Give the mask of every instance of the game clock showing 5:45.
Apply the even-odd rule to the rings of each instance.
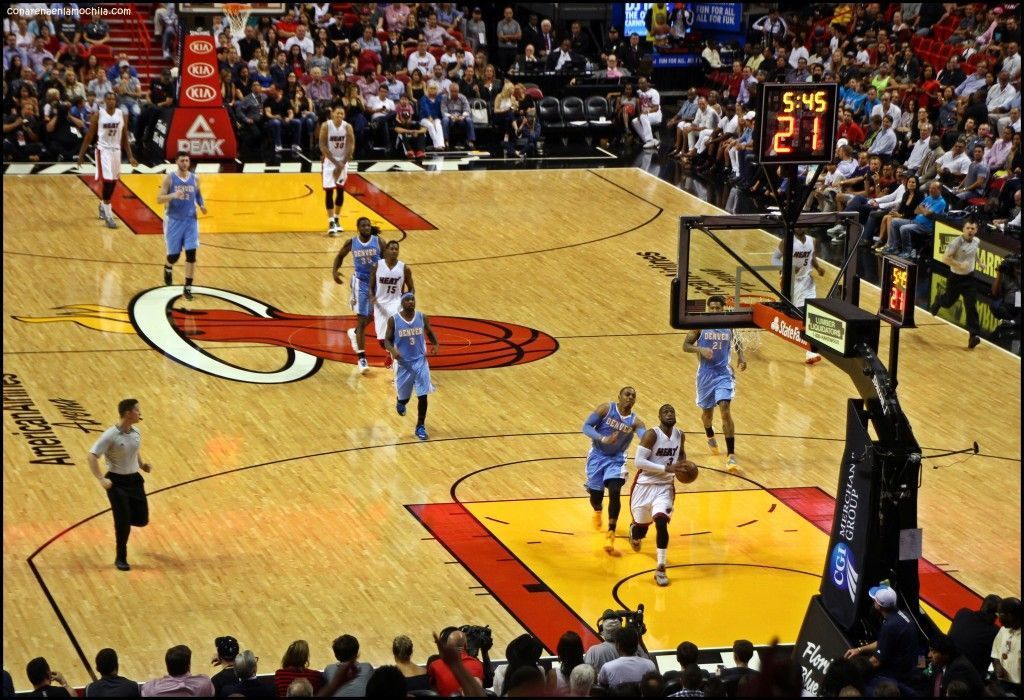
[[[758,155],[760,163],[767,165],[778,164],[820,164],[832,161],[835,153],[836,115],[838,91],[836,84],[801,83],[797,84],[764,84],[761,88],[761,104],[757,116]]]
[[[917,279],[917,265],[898,257],[886,256],[882,259],[881,292],[879,317],[896,327],[914,328],[914,315]]]

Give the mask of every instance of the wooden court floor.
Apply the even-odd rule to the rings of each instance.
[[[181,642],[193,647],[195,672],[207,672],[214,637],[230,633],[262,657],[260,672],[271,673],[291,640],[308,639],[314,667],[331,662],[330,642],[341,633],[356,634],[372,664],[388,662],[391,638],[409,633],[421,662],[429,653],[430,632],[450,624],[490,624],[498,652],[526,627],[545,638],[572,625],[589,635],[603,609],[646,604],[653,648],[669,648],[688,637],[703,647],[728,644],[735,636],[793,641],[806,600],[816,589],[827,542],[813,515],[829,512],[844,435],[845,400],[854,394],[847,376],[825,363],[808,369],[796,347],[766,338],[739,380],[734,408],[742,473],[731,477],[704,446],[693,395],[695,362],[668,323],[669,274],[657,260],[674,260],[679,215],[714,212],[713,207],[637,169],[365,174],[351,182],[343,221],[350,232],[356,215],[366,215],[403,243],[401,256],[414,271],[420,309],[434,318],[444,349],[435,359],[426,444],[412,437],[414,419],[397,417],[389,372],[378,366],[360,377],[343,331],[352,325],[345,288],[331,281],[330,265],[341,240],[325,238],[319,176],[205,175],[210,218],[202,221],[196,300],[188,304],[160,286],[163,246],[157,213],[148,208],[160,176],[132,175],[115,207],[123,221],[113,232],[96,219],[97,198],[86,181],[69,175],[4,177],[4,527],[3,660],[23,690],[25,662],[42,654],[75,685],[87,683],[96,650],[109,645],[120,651],[122,674],[142,680],[162,675],[165,648]],[[902,333],[899,395],[926,455],[980,443],[981,455],[927,460],[920,495],[925,557],[947,584],[966,593],[1020,595],[1020,359],[985,343],[968,353],[965,332],[919,311],[920,328]],[[628,383],[638,390],[637,412],[652,425],[662,402],[676,405],[690,455],[709,468],[678,497],[669,555],[673,585],[661,590],[652,583],[653,539],[643,553],[608,559],[591,527],[582,485],[587,439],[578,432],[585,415]],[[141,399],[152,524],[131,534],[129,574],[114,570],[112,525],[105,495],[90,474],[84,455],[127,395]],[[743,254],[766,258],[775,242],[765,233],[742,236]],[[721,251],[708,249],[702,265],[726,272],[734,267]],[[864,288],[862,306],[877,309],[877,290]],[[753,628],[742,628],[760,610],[770,610]]]

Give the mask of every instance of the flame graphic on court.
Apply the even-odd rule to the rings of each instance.
[[[347,340],[347,331],[357,324],[353,315],[319,316],[282,312],[246,295],[205,287],[195,287],[194,294],[209,296],[240,306],[242,310],[173,308],[179,294],[172,288],[158,288],[142,292],[133,299],[127,310],[95,304],[75,304],[55,308],[55,314],[40,316],[12,316],[23,323],[72,323],[95,331],[137,335],[161,353],[194,369],[234,380],[267,383],[302,379],[316,372],[323,360],[355,364],[358,357]],[[431,324],[440,342],[440,354],[429,359],[433,370],[460,370],[494,368],[530,363],[551,356],[559,347],[556,338],[535,329],[503,322],[471,318],[430,315]],[[297,358],[304,367],[289,374],[248,371],[222,361],[206,352],[196,341],[255,344],[281,347],[289,351],[289,368]],[[367,326],[366,354],[371,365],[384,366],[385,352],[374,339],[374,325]]]

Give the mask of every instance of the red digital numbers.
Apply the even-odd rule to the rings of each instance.
[[[780,115],[778,119],[780,130],[775,133],[772,143],[772,149],[776,154],[789,153],[793,150],[791,146],[784,142],[792,137],[795,131],[795,118],[790,116]],[[783,130],[782,125],[784,121],[788,123]]]
[[[889,299],[889,306],[890,310],[900,313],[905,312],[905,307],[906,295],[905,290],[893,287]]]

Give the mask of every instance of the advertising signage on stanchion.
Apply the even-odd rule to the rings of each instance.
[[[198,35],[185,37],[178,101],[164,145],[166,157],[172,160],[179,150],[189,151],[194,159],[207,158],[211,159],[234,158],[237,154],[237,147],[229,113],[224,105],[220,91],[219,76],[216,48],[212,37]]]

